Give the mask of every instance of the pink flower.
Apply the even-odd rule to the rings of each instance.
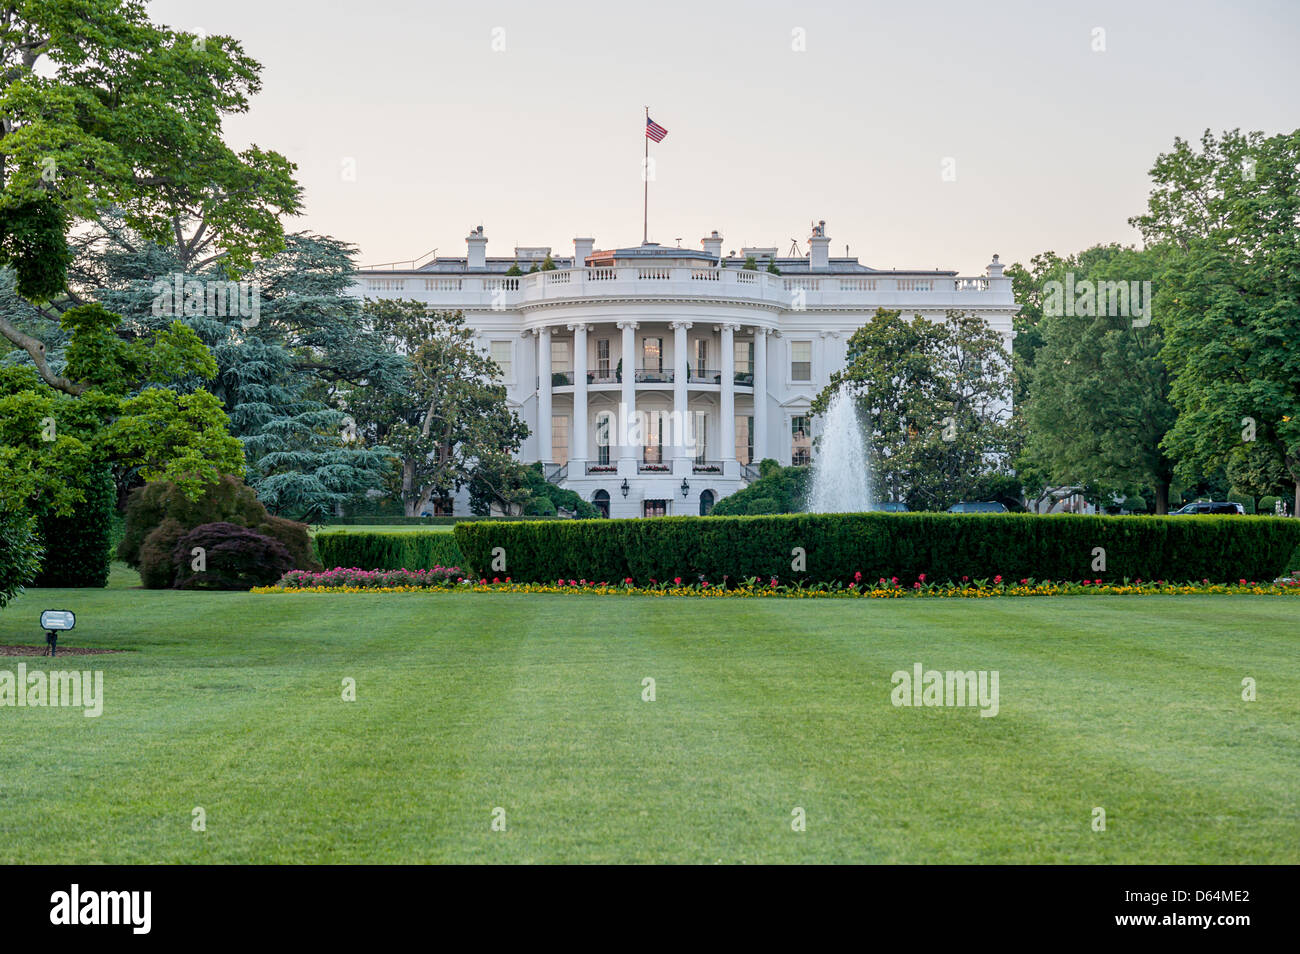
[[[681,577],[675,577],[673,581],[675,585],[680,585],[682,581]]]
[[[996,575],[994,579],[995,584],[1001,585],[1003,581],[1002,575]]]
[[[922,573],[921,573],[918,578],[921,582],[925,582],[926,580],[926,574]]]

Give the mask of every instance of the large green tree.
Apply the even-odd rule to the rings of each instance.
[[[952,311],[940,322],[917,315],[908,321],[899,312],[882,309],[849,339],[846,368],[833,374],[829,383],[812,404],[813,414],[823,414],[835,390],[850,387],[857,397],[859,416],[864,428],[877,495],[905,501],[911,509],[942,509],[962,499],[977,499],[1012,492],[1015,481],[1008,471],[1007,454],[1011,433],[1008,421],[1011,392],[1010,357],[999,334],[978,317]]]
[[[1151,171],[1153,186],[1146,213],[1131,220],[1150,244],[1162,246],[1165,255],[1155,307],[1165,334],[1162,356],[1173,377],[1171,397],[1179,416],[1163,442],[1183,473],[1222,467],[1257,493],[1267,492],[1267,484],[1284,472],[1293,489],[1296,512],[1300,516],[1300,306],[1300,131],[1271,136],[1234,130],[1217,137],[1207,131],[1197,146],[1177,138],[1171,151],[1158,157]]]
[[[1152,489],[1157,513],[1167,513],[1175,465],[1161,444],[1174,421],[1175,411],[1170,402],[1168,373],[1161,358],[1161,322],[1150,320],[1145,295],[1160,267],[1159,253],[1102,245],[1068,257],[1035,258],[1048,267],[1036,270],[1036,279],[1050,294],[1034,303],[1039,313],[1036,329],[1040,339],[1031,364],[1022,368],[1029,385],[1020,411],[1028,427],[1028,440],[1018,459],[1018,471],[1042,474],[1048,487],[1084,487],[1098,501]]]
[[[472,480],[478,467],[495,474],[502,471],[501,458],[516,451],[529,430],[507,404],[505,388],[496,383],[500,369],[478,346],[461,313],[431,312],[425,304],[416,301],[372,300],[365,305],[368,324],[396,351],[406,356],[405,374],[391,382],[375,382],[348,390],[345,405],[356,421],[358,436],[370,443],[389,447],[399,463],[392,486],[409,517],[421,514],[433,501],[448,498]]]

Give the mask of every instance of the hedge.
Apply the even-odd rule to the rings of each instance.
[[[61,516],[49,511],[42,512],[38,519],[39,532],[45,547],[43,566],[33,585],[40,587],[99,588],[107,586],[111,565],[117,491],[110,472],[105,466],[91,475],[84,488],[85,499],[72,514]]]
[[[387,516],[371,516],[335,517],[312,525],[320,527],[368,525],[381,526],[413,526],[417,525],[432,526],[451,526],[463,522],[498,520],[504,519],[517,520],[552,520],[564,518],[528,515],[505,518],[494,516],[464,515],[466,516],[431,516],[427,517]]]
[[[452,533],[441,531],[407,531],[403,532],[356,532],[318,533],[314,539],[321,563],[327,568],[345,567],[368,570],[431,569],[436,566],[461,566],[463,562],[462,554]]]
[[[866,581],[896,577],[909,585],[923,575],[931,582],[987,579],[1076,581],[1086,579],[1269,581],[1281,572],[1300,541],[1300,521],[1241,516],[1181,517],[918,513],[817,514],[729,517],[675,517],[606,521],[570,521],[543,524],[503,522],[456,525],[454,534],[469,570],[478,576],[508,576],[519,583],[577,579],[616,582],[703,578],[716,583],[749,578],[849,583],[859,572]],[[494,548],[504,549],[505,570],[493,568]],[[1098,546],[1105,551],[1105,570],[1094,568]],[[797,548],[803,548],[805,569],[797,569]]]

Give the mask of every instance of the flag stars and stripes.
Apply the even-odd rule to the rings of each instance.
[[[662,141],[666,137],[668,130],[656,123],[646,115],[646,137],[657,143]]]

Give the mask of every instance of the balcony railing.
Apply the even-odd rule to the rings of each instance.
[[[714,369],[697,369],[688,367],[687,372],[687,377],[688,383],[714,384],[720,384],[722,377],[722,371]]]
[[[552,371],[551,378],[552,387],[572,386],[574,383],[574,373],[570,371]]]
[[[672,369],[656,369],[640,368],[635,370],[635,376],[634,380],[638,383],[673,383],[674,379],[674,373]]]
[[[595,268],[558,269],[515,277],[492,275],[430,276],[414,271],[380,275],[368,270],[355,289],[357,294],[401,294],[431,303],[455,306],[510,307],[554,299],[570,300],[585,297],[695,296],[772,303],[788,308],[797,295],[801,306],[847,304],[949,307],[959,308],[965,304],[1013,303],[1009,280],[980,276],[962,277],[939,275],[874,274],[870,277],[821,275],[773,275],[763,271],[685,266],[618,265]]]
[[[723,474],[723,463],[720,461],[713,461],[700,459],[696,459],[692,464],[692,472],[696,474]]]
[[[600,474],[616,474],[618,468],[616,463],[611,462],[607,463],[593,462],[587,462],[585,466],[585,472],[587,475]]]
[[[663,461],[661,453],[656,452],[644,457],[638,461],[637,468],[639,474],[652,473],[671,474],[672,470],[672,466],[671,462]]]

